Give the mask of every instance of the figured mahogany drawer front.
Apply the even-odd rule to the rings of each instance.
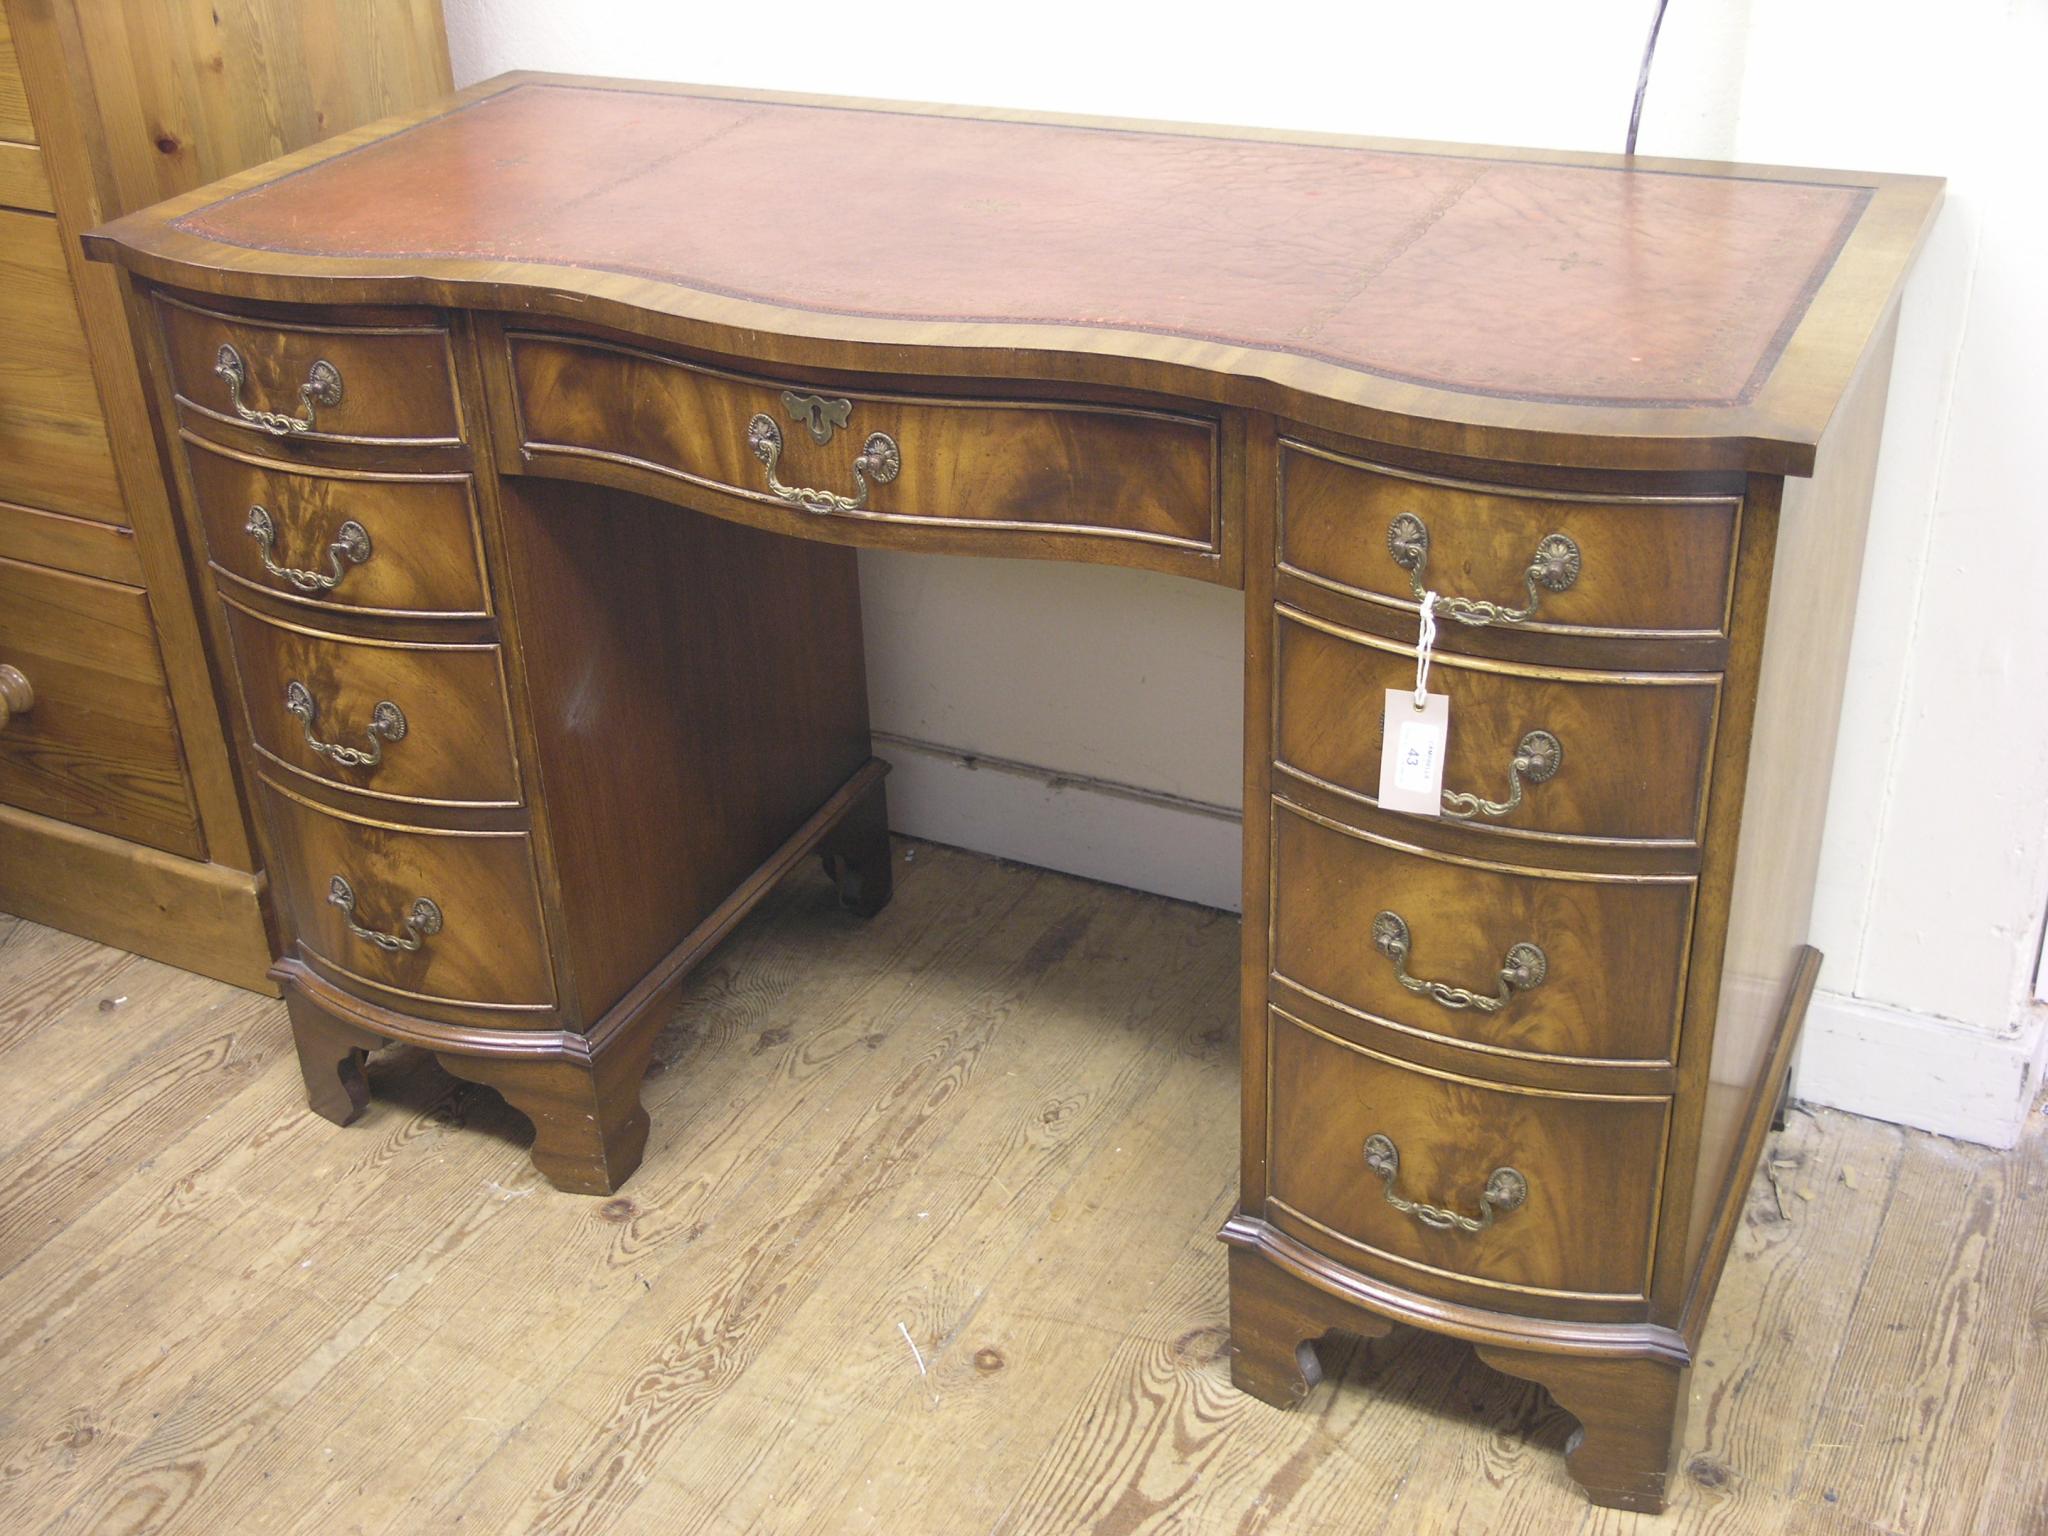
[[[522,798],[500,651],[495,644],[414,644],[355,639],[269,620],[231,602],[225,605],[256,748],[286,767],[368,795],[415,803],[515,805]]]
[[[1356,1267],[1361,1253],[1394,1261],[1404,1281],[1426,1291],[1431,1270],[1498,1288],[1508,1309],[1537,1311],[1555,1294],[1625,1301],[1645,1295],[1669,1104],[1664,1098],[1528,1091],[1413,1068],[1326,1035],[1276,1009],[1270,1016],[1272,1118],[1269,1169],[1274,1218],[1304,1241]]]
[[[1695,889],[1690,876],[1594,876],[1541,872],[1430,853],[1338,826],[1283,802],[1275,802],[1271,964],[1276,975],[1366,1019],[1450,1043],[1476,1046],[1474,1071],[1511,1073],[1514,1055],[1582,1061],[1672,1061]]]
[[[155,298],[173,385],[188,424],[209,432],[225,430],[236,440],[307,441],[393,445],[453,444],[463,437],[447,329],[426,321],[416,325],[341,327],[312,322],[289,325],[216,311],[160,294]]]
[[[1280,567],[1307,580],[1367,600],[1414,607],[1419,587],[1439,593],[1440,645],[1455,650],[1464,619],[1517,629],[1698,637],[1726,634],[1739,500],[1726,497],[1582,497],[1416,476],[1285,440],[1281,447]]]
[[[321,808],[266,779],[261,796],[276,856],[272,874],[284,884],[298,944],[306,959],[345,985],[354,980],[411,997],[496,1008],[546,1008],[555,999],[530,841],[525,833],[460,833],[411,828]]]
[[[356,613],[475,617],[489,612],[472,483],[467,475],[413,476],[327,471],[283,466],[214,446],[187,434],[186,454],[212,566],[228,582],[311,607]]]
[[[875,522],[1095,535],[1213,553],[1220,546],[1216,425],[1202,419],[1120,407],[843,393],[742,376],[597,342],[514,332],[507,337],[521,444],[529,450],[595,457],[814,515]]]
[[[0,674],[0,802],[188,857],[204,855],[146,593],[134,587],[16,560],[0,559],[0,665],[14,669],[14,675]]]
[[[1627,674],[1530,667],[1444,655],[1431,670],[1429,689],[1449,696],[1451,728],[1446,747],[1444,817],[1478,826],[1567,839],[1696,843],[1701,826],[1719,688],[1717,676],[1679,673]],[[1284,608],[1276,610],[1276,761],[1283,786],[1290,772],[1367,803],[1378,795],[1385,690],[1413,688],[1414,648],[1348,630]]]

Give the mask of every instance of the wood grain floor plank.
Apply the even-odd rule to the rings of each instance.
[[[1773,1136],[1751,1190],[1693,1374],[1688,1424],[1671,1487],[1671,1509],[1657,1522],[1610,1510],[1592,1511],[1586,1536],[1615,1536],[1654,1529],[1678,1536],[1742,1536],[1777,1529],[1809,1450],[1810,1436],[1787,1434],[1787,1426],[1815,1423],[1896,1185],[1907,1134],[1895,1127],[1834,1112],[1794,1109],[1786,1130]]]
[[[678,1536],[736,1523],[771,1531],[789,1510],[831,1505],[822,1483],[835,1468],[869,1464],[897,1415],[929,1411],[943,1403],[933,1375],[946,1369],[996,1276],[1048,1218],[1083,1165],[1119,1135],[1136,1105],[1155,1090],[1179,1053],[1218,1047],[1232,1022],[1230,946],[1215,939],[1233,920],[1164,901],[1129,902],[1120,897],[1097,914],[1029,1001],[1034,1037],[1029,1055],[948,1108],[948,1120],[873,1221],[832,1259],[813,1292],[717,1411],[721,1423],[751,1423],[749,1431],[716,1435],[717,1454],[665,1467],[662,1480],[686,1514],[663,1520]]]
[[[2026,1156],[1995,1157],[1938,1137],[1909,1138],[1891,1204],[1822,1403],[1794,1500],[1889,1530],[1970,1532],[1969,1517],[1982,1498],[1999,1433],[1997,1418],[2016,1362],[2003,1307],[2017,1307],[2048,1254],[2048,1225],[2024,1197],[2039,1177]]]
[[[1083,934],[1104,893],[1062,877],[1032,874],[1023,899],[1002,924],[964,955],[973,961],[909,1016],[901,1047],[846,1085],[832,1109],[777,1149],[734,1220],[703,1238],[688,1268],[669,1272],[582,1363],[449,1507],[436,1512],[436,1523],[461,1515],[486,1525],[574,1532],[607,1530],[653,1479],[671,1445],[704,1422],[813,1292],[831,1254],[854,1238],[902,1183],[960,1097],[1027,1060],[1036,1043],[1017,1023],[1051,967]]]
[[[648,1161],[619,1200],[561,1198],[532,1177],[521,1118],[409,1051],[375,1057],[371,1113],[347,1131],[308,1115],[276,1005],[0,916],[0,1246],[0,1526],[5,1532],[257,1533],[676,1530],[807,1536],[989,1532],[1307,1536],[1456,1532],[2028,1536],[2048,1528],[2048,1130],[2001,1154],[1829,1114],[1799,1116],[1779,1147],[1785,1218],[1767,1181],[1754,1191],[1704,1345],[1674,1509],[1658,1520],[1587,1508],[1562,1472],[1567,1416],[1452,1342],[1412,1333],[1331,1356],[1331,1378],[1288,1415],[1228,1388],[1224,1255],[1212,1232],[1233,1199],[1236,1129],[1231,919],[919,844],[892,906],[870,925],[843,916],[815,872],[787,881],[692,981],[658,1047]]]
[[[481,1151],[496,1151],[492,1162],[440,1159],[423,1169],[408,1155],[392,1155],[388,1176],[401,1187],[379,1191],[324,1220],[335,1244],[354,1245],[389,1269],[392,1286],[349,1349],[330,1361],[311,1360],[321,1373],[297,1378],[283,1395],[228,1399],[196,1409],[182,1403],[173,1419],[180,1470],[198,1488],[187,1490],[172,1529],[207,1531],[279,1527],[273,1508],[325,1490],[362,1446],[328,1433],[368,1400],[430,1413],[438,1398],[411,1371],[394,1377],[391,1362],[416,1358],[397,1321],[423,1313],[437,1320],[454,1307],[478,1307],[474,1283],[442,1284],[453,1271],[496,1275],[525,1258],[528,1284],[550,1278],[532,1269],[536,1237],[568,1256],[589,1261],[621,1303],[640,1288],[616,1263],[620,1224],[605,1219],[606,1202],[557,1198],[535,1179],[524,1158],[525,1125],[487,1091],[450,1085],[454,1104],[495,1117],[496,1127],[470,1124],[455,1139],[485,1137]],[[451,1199],[464,1243],[456,1262],[406,1266],[414,1242],[398,1240],[378,1215],[379,1196],[411,1205]],[[532,1292],[525,1289],[483,1301],[507,1325],[497,1351],[512,1352],[532,1328],[548,1326],[519,1306]],[[168,1471],[164,1456],[130,1456],[116,1480],[132,1479],[147,1493]],[[499,1216],[514,1207],[523,1212],[510,1235],[494,1249],[488,1237]],[[259,1418],[268,1431],[254,1442],[237,1439]],[[557,1297],[557,1316],[589,1298]],[[323,1458],[308,1460],[297,1447],[320,1444]],[[536,1195],[545,1214],[538,1219],[523,1214]],[[763,1022],[757,1017],[743,1045],[755,1045]],[[339,1145],[355,1141],[358,1131],[332,1132]],[[635,1239],[644,1246],[656,1235],[644,1226]],[[847,1052],[865,1056],[856,1042],[846,1042]],[[357,1271],[371,1280],[377,1262]],[[286,1372],[305,1364],[286,1360]]]
[[[72,1456],[29,1460],[0,1491],[0,1528],[28,1530],[41,1524],[9,1517],[37,1507],[47,1521],[102,1477],[182,1403],[225,1346],[263,1329],[296,1288],[301,1251],[330,1228],[335,1206],[328,1197],[399,1137],[417,1139],[424,1116],[387,1101],[366,1126],[369,1134],[341,1143],[330,1126],[307,1113],[289,1051],[282,1051],[272,1067],[178,1140],[144,1161],[130,1177],[0,1283],[0,1363],[11,1379],[9,1415],[25,1429],[47,1435],[76,1415],[91,1430]],[[297,1233],[296,1250],[282,1239]]]
[[[1426,1436],[1406,1479],[1412,1496],[1380,1527],[1383,1532],[1436,1536],[1557,1536],[1586,1529],[1591,1514],[1582,1493],[1563,1471],[1563,1452],[1575,1423],[1542,1390],[1489,1369],[1470,1350],[1432,1337],[1426,1347],[1451,1357],[1455,1372],[1438,1432]]]
[[[1961,1510],[1947,1513],[1948,1526],[1978,1532],[2048,1532],[2048,1263],[2036,1261],[2030,1274],[2015,1269],[2013,1289],[1990,1298],[1986,1316],[2012,1366],[2005,1401],[1991,1417],[1994,1438],[1992,1457],[1979,1498],[1965,1521],[1958,1521]],[[2039,1104],[2028,1120],[2019,1155],[2024,1172],[2016,1196],[2026,1220],[2038,1226],[2048,1224],[2048,1123]]]
[[[1004,1536],[1043,1536],[1084,1530],[1143,1536],[1171,1533],[1356,1532],[1411,1529],[1410,1471],[1432,1426],[1446,1411],[1460,1356],[1442,1341],[1406,1333],[1368,1347],[1335,1347],[1327,1361],[1328,1377],[1299,1408],[1285,1413],[1237,1392],[1229,1382],[1226,1269],[1219,1243],[1188,1239],[1132,1312],[1094,1322],[1107,1349],[1085,1385],[1056,1393],[1066,1412],[1037,1450],[992,1530]],[[1203,1228],[1218,1226],[1234,1205],[1233,1170],[1223,1167]]]
[[[505,1212],[503,1182],[531,1177],[518,1148],[516,1118],[492,1097],[451,1090],[439,1107],[357,1141],[350,1149],[331,1137],[304,1171],[319,1193],[280,1222],[252,1212],[254,1231],[237,1234],[234,1247],[255,1248],[256,1264],[241,1267],[261,1307],[192,1350],[173,1408],[156,1411],[145,1435],[43,1530],[54,1536],[128,1529],[215,1531],[241,1528],[215,1519],[214,1511],[259,1472],[253,1453],[290,1407],[318,1389],[339,1362],[360,1347],[386,1317],[465,1254],[483,1228]],[[441,1141],[458,1130],[489,1137],[490,1118],[497,1119],[495,1179],[418,1159],[419,1141]]]
[[[247,1483],[246,1496],[297,1499],[289,1526],[322,1529],[324,1508],[342,1499],[356,1528],[418,1530],[445,1489],[422,1502],[416,1480],[378,1476],[385,1461],[444,1468],[457,1486],[509,1438],[620,1314],[641,1301],[664,1265],[702,1242],[713,1225],[744,1204],[744,1190],[809,1120],[824,1112],[837,1082],[875,1069],[899,1017],[951,973],[945,955],[967,956],[1022,893],[983,862],[977,886],[954,886],[898,901],[908,939],[840,913],[827,884],[816,879],[781,910],[786,931],[775,942],[754,943],[777,928],[775,900],[756,914],[702,973],[657,1049],[661,1063],[645,1094],[659,1132],[628,1193],[609,1202],[544,1198],[482,1240],[464,1262],[471,1272],[500,1278],[486,1295],[467,1285],[430,1286],[409,1299],[319,1393],[288,1414],[278,1428],[334,1447],[349,1473],[342,1481],[264,1451],[262,1485]],[[438,1362],[426,1380],[395,1394],[378,1355]],[[537,1330],[552,1346],[518,1373],[500,1369]],[[230,1504],[223,1519],[249,1513]]]
[[[581,1207],[568,1231],[557,1231],[552,1208],[526,1220],[541,1226],[511,1233],[505,1251],[477,1256],[518,1278],[486,1307],[461,1294],[415,1307],[394,1321],[385,1342],[396,1354],[442,1358],[429,1401],[449,1405],[420,1431],[416,1405],[390,1402],[372,1374],[338,1394],[356,1410],[325,1434],[351,1456],[348,1514],[363,1529],[413,1532],[434,1526],[434,1507],[526,1431],[524,1421],[559,1396],[562,1382],[628,1312],[659,1304],[655,1284],[670,1263],[686,1276],[728,1223],[746,1229],[748,1190],[848,1092],[873,1095],[897,1054],[918,1049],[915,1022],[960,963],[1006,918],[1023,892],[982,864],[962,869],[966,878],[911,886],[873,926],[845,916],[823,880],[811,885],[776,918],[758,911],[695,979],[658,1050],[671,1063],[648,1089],[650,1113],[680,1129],[644,1162],[627,1194],[607,1202],[550,1202]],[[403,1479],[379,1478],[379,1467],[395,1454],[404,1470],[432,1464],[449,1479],[429,1498]],[[498,1367],[537,1328],[552,1341],[549,1355],[516,1372]],[[291,1529],[325,1529],[321,1511],[341,1490],[332,1487],[310,1501]],[[464,1526],[462,1503],[448,1523]]]
[[[271,1002],[245,992],[235,999],[205,1001],[169,1010],[157,1022],[169,1038],[68,1101],[54,1119],[0,1157],[0,1274],[5,1274],[104,1195],[151,1152],[204,1118],[289,1048]]]
[[[281,1059],[274,1089],[254,1111],[274,1117],[279,1144],[297,1147],[287,1178],[266,1188],[261,1172],[220,1211],[193,1210],[193,1199],[175,1186],[165,1194],[162,1227],[123,1252],[123,1263],[101,1278],[99,1305],[70,1308],[63,1327],[43,1333],[65,1351],[108,1362],[92,1376],[94,1408],[111,1450],[69,1478],[70,1502],[58,1502],[41,1530],[119,1529],[146,1509],[145,1529],[209,1529],[184,1523],[183,1510],[236,1462],[248,1439],[238,1414],[258,1421],[307,1357],[323,1354],[380,1304],[385,1283],[404,1280],[393,1255],[404,1250],[421,1263],[466,1233],[475,1181],[466,1175],[422,1176],[418,1152],[483,1125],[480,1152],[496,1151],[500,1175],[513,1178],[521,1166],[511,1115],[495,1102],[441,1083],[431,1104],[387,1103],[363,1135],[343,1140],[289,1101],[297,1068]],[[241,1162],[236,1149],[206,1136],[201,1148],[216,1179]]]
[[[231,997],[205,979],[32,924],[21,924],[16,940],[0,952],[13,958],[0,982],[0,1157],[61,1121],[73,1104],[103,1088],[167,1036],[181,1032],[191,1011],[234,1007]],[[138,1008],[135,1000],[145,996],[151,1005]]]
[[[1281,1447],[1270,1457],[1253,1454],[1257,1480],[1223,1495],[1235,1511],[1281,1511],[1312,1504],[1319,1473],[1354,1488],[1391,1489],[1399,1479],[1357,1479],[1353,1455],[1385,1454],[1385,1438],[1332,1435],[1328,1416],[1401,1398],[1400,1383],[1386,1382],[1387,1396],[1324,1389],[1298,1414],[1285,1415],[1227,1389],[1225,1264],[1213,1232],[1233,1201],[1235,1077],[1226,1033],[1176,1057],[1173,1073],[1090,1163],[1041,1229],[996,1279],[985,1302],[931,1371],[930,1398],[905,1401],[891,1417],[871,1459],[846,1463],[836,1484],[778,1511],[765,1530],[820,1533],[939,1529],[964,1532],[1001,1528],[1020,1520],[1071,1520],[1070,1529],[1091,1529],[1086,1515],[1060,1507],[1058,1471],[1073,1457],[1100,1454],[1117,1466],[1123,1434],[1090,1440],[1098,1425],[1130,1423],[1131,1380],[1197,1371],[1203,1382],[1183,1396],[1199,1421],[1213,1400],[1226,1400],[1237,1435],[1255,1448]],[[1109,1530],[1154,1496],[1116,1492]],[[1140,1436],[1177,1421],[1153,1415]],[[1211,1466],[1204,1480],[1229,1489]],[[1150,1174],[1163,1167],[1178,1170],[1171,1180]]]
[[[1164,1068],[1154,1086],[1094,1149],[1020,1240],[1007,1244],[972,1307],[963,1309],[915,1379],[893,1401],[870,1406],[859,1452],[807,1477],[808,1495],[771,1511],[766,1529],[794,1532],[893,1532],[923,1517],[962,1533],[992,1527],[1065,1416],[1075,1386],[1093,1374],[1191,1239],[1221,1274],[1222,1252],[1207,1240],[1235,1158],[1233,1124],[1208,1112],[1227,1107],[1224,1086],[1235,1078],[1227,975],[1219,996],[1199,1006],[1198,1019],[1162,1017],[1158,1039]],[[1178,1170],[1170,1180],[1156,1175],[1166,1165]]]

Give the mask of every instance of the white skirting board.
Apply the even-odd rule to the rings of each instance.
[[[887,785],[891,828],[901,833],[1229,911],[1241,908],[1241,823],[1238,811],[1105,781],[1064,776],[1054,770],[877,732],[874,751],[893,765]]]
[[[2035,1059],[2040,1044],[2037,1038],[2003,1038],[1951,1022],[1819,990],[1810,1004],[1793,1079],[1794,1098],[1995,1147],[2009,1147],[2017,1143],[2036,1090]]]

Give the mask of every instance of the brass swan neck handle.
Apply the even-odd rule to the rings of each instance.
[[[388,952],[421,950],[425,940],[443,929],[443,915],[437,904],[428,897],[416,898],[398,932],[384,932],[361,924],[355,916],[356,896],[349,882],[339,873],[330,879],[328,902],[340,910],[350,934]]]
[[[1396,1191],[1400,1167],[1400,1152],[1391,1138],[1377,1132],[1367,1138],[1363,1148],[1366,1166],[1383,1180],[1385,1202],[1432,1229],[1473,1234],[1489,1229],[1498,1216],[1517,1210],[1528,1199],[1528,1179],[1516,1169],[1506,1166],[1495,1168],[1489,1176],[1480,1199],[1480,1214],[1472,1218],[1454,1210],[1407,1199]]]
[[[1541,948],[1530,942],[1515,943],[1508,951],[1497,974],[1497,990],[1490,995],[1410,975],[1406,966],[1412,943],[1408,922],[1392,910],[1382,910],[1374,918],[1371,931],[1373,945],[1393,963],[1396,980],[1408,990],[1428,997],[1447,1009],[1494,1013],[1506,1007],[1518,991],[1529,991],[1541,985],[1547,975],[1547,958]]]
[[[775,497],[817,515],[864,511],[868,506],[872,485],[892,482],[901,470],[901,453],[895,440],[884,432],[871,432],[851,466],[856,492],[853,496],[808,487],[787,485],[778,478],[777,471],[784,444],[780,426],[768,415],[756,414],[748,423],[746,443],[763,465],[768,491]],[[822,441],[830,438],[830,424],[844,424],[848,401],[819,402],[831,409],[822,419],[828,423]],[[785,394],[785,401],[806,422],[816,422],[822,418],[798,406],[806,404]],[[812,426],[813,437],[818,435],[817,425]]]
[[[1442,792],[1443,815],[1466,820],[1481,815],[1496,818],[1508,816],[1523,803],[1525,784],[1543,784],[1556,775],[1562,764],[1562,745],[1555,735],[1541,729],[1528,732],[1522,737],[1509,766],[1509,794],[1505,800],[1496,802],[1472,793],[1448,790]]]
[[[351,567],[368,562],[373,552],[370,536],[363,525],[352,519],[341,524],[325,551],[327,568],[324,572],[288,567],[276,559],[277,532],[272,514],[261,504],[250,506],[244,530],[257,544],[262,565],[266,572],[301,592],[312,593],[330,591],[339,586]]]
[[[1523,623],[1536,618],[1543,592],[1563,592],[1574,586],[1582,570],[1582,555],[1576,542],[1562,532],[1553,532],[1540,539],[1524,573],[1525,599],[1519,608],[1482,600],[1439,594],[1434,610],[1469,626]],[[1392,561],[1407,573],[1414,598],[1420,603],[1427,591],[1424,580],[1431,538],[1426,523],[1414,512],[1402,512],[1393,518],[1387,529],[1387,548]]]
[[[311,692],[303,682],[295,679],[288,682],[284,703],[285,710],[300,721],[305,743],[310,750],[344,768],[376,768],[382,761],[385,744],[398,742],[406,737],[408,725],[405,715],[396,703],[386,699],[377,703],[363,732],[368,740],[367,747],[357,748],[323,740],[315,732],[317,707]]]
[[[235,419],[272,435],[281,437],[314,432],[320,407],[337,408],[344,398],[340,371],[325,358],[314,361],[298,393],[306,415],[300,417],[254,408],[242,399],[247,380],[246,365],[234,345],[223,343],[216,354],[215,372],[228,386],[230,407]]]

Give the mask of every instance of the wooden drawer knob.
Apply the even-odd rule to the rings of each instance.
[[[28,713],[33,707],[35,700],[34,690],[26,675],[12,664],[0,664],[0,729],[4,729],[15,715]]]

